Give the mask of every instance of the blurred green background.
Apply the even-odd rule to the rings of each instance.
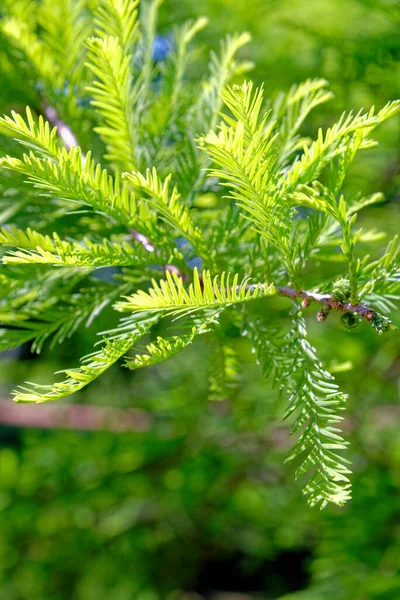
[[[400,600],[400,439],[399,435],[400,341],[396,332],[380,338],[365,326],[353,331],[342,330],[334,317],[318,325],[310,311],[311,340],[336,374],[342,389],[351,395],[344,427],[352,449],[354,500],[343,509],[310,510],[301,496],[301,484],[293,481],[293,468],[283,464],[289,442],[287,429],[281,422],[285,403],[262,377],[245,338],[232,339],[240,363],[239,384],[225,401],[214,402],[207,400],[208,344],[200,338],[188,351],[152,369],[130,373],[116,366],[99,381],[73,398],[72,405],[93,405],[135,410],[130,431],[23,428],[0,424],[0,600],[284,600]],[[276,3],[271,0],[166,0],[161,9],[161,32],[169,35],[172,25],[203,14],[211,21],[200,37],[203,47],[217,47],[223,34],[248,30],[254,39],[243,55],[257,63],[251,77],[264,85],[270,97],[309,77],[320,76],[328,78],[336,99],[320,108],[306,123],[310,134],[336,121],[343,110],[380,105],[400,96],[400,5],[398,0],[282,0]],[[386,230],[389,236],[399,231],[399,152],[400,122],[397,118],[378,132],[380,146],[357,160],[347,184],[350,191],[384,191],[385,203],[364,213],[362,225]],[[91,351],[96,330],[108,328],[110,314],[104,313],[96,327],[79,332],[66,345],[33,358],[28,352],[4,354],[0,364],[0,395],[5,400],[16,383],[26,380],[51,381],[54,370],[77,363],[77,357]],[[14,81],[12,72],[4,73],[0,94],[2,113],[27,101],[23,81]],[[288,312],[289,303],[276,301],[277,320]],[[46,407],[36,406],[34,415],[45,414]],[[198,58],[206,64],[206,49]]]

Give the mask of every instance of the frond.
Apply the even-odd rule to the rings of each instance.
[[[41,249],[51,251],[54,247],[53,242],[50,236],[44,235],[29,228],[26,231],[18,229],[14,227],[6,228],[0,228],[0,244],[4,246],[8,246],[29,249],[34,249],[38,247],[43,248]]]
[[[54,348],[57,344],[61,344],[73,335],[81,325],[89,326],[102,310],[127,290],[127,286],[100,286],[92,284],[85,288],[84,292],[75,292],[69,295],[56,296],[48,303],[34,302],[19,309],[19,316],[18,320],[10,311],[7,315],[8,319],[2,318],[0,320],[12,322],[14,328],[0,329],[0,351],[13,348],[27,342],[31,342],[31,352],[40,353],[45,342],[51,338],[50,348]]]
[[[307,80],[298,85],[293,85],[287,94],[280,94],[273,105],[272,112],[273,119],[277,121],[276,128],[279,133],[278,142],[280,149],[280,154],[283,164],[298,149],[301,142],[298,133],[302,125],[309,114],[315,107],[328,101],[333,97],[333,93],[326,89],[328,83],[325,79],[318,78]]]
[[[368,196],[357,197],[353,200],[348,203],[348,211],[347,211],[350,216],[353,214],[357,213],[367,207],[373,205],[383,202],[385,198],[383,194],[379,192],[372,194]]]
[[[189,335],[185,337],[174,336],[168,339],[159,337],[158,336],[156,341],[149,344],[145,347],[143,353],[139,353],[132,357],[127,359],[123,366],[133,370],[159,363],[175,355],[188,346],[193,340],[194,335]]]
[[[374,108],[367,113],[360,112],[354,116],[350,112],[348,115],[344,114],[341,119],[324,133],[319,129],[318,138],[309,147],[304,145],[304,153],[301,157],[284,176],[282,181],[289,192],[299,183],[308,183],[315,179],[328,162],[346,150],[349,137],[355,135],[359,136],[358,144],[360,148],[364,142],[366,148],[371,146],[366,136],[378,125],[398,112],[400,108],[400,100],[389,103],[374,116]]]
[[[248,71],[253,67],[252,63],[244,61],[237,60],[236,56],[240,49],[249,43],[251,39],[250,33],[245,33],[234,35],[228,35],[225,40],[221,43],[221,50],[219,55],[211,51],[209,67],[210,74],[209,79],[204,82],[202,91],[197,102],[193,107],[192,126],[194,136],[204,134],[215,127],[222,104],[221,93],[224,88],[233,78]]]
[[[263,86],[253,91],[253,82],[246,82],[241,86],[233,86],[235,87],[226,86],[221,93],[222,100],[235,118],[233,119],[228,115],[223,116],[224,121],[234,129],[240,128],[240,123],[243,130],[243,139],[246,146],[251,144],[256,133],[262,128],[264,128],[266,119],[269,113],[264,114],[260,125],[260,118],[264,95]]]
[[[96,10],[95,15],[96,36],[103,38],[110,36],[118,39],[124,54],[129,54],[133,49],[139,37],[139,29],[138,12],[139,0],[101,0]]]
[[[68,152],[63,148],[58,154],[58,160],[37,158],[32,152],[28,155],[24,155],[22,160],[8,156],[0,159],[0,166],[20,173],[26,176],[29,183],[41,191],[41,194],[49,198],[68,200],[81,204],[86,204],[129,227],[135,222],[138,215],[138,209],[134,197],[125,184],[121,183],[118,173],[113,178],[92,159],[89,151],[84,161],[79,147],[74,147]]]
[[[16,266],[2,266],[1,271],[0,302],[1,322],[11,325],[26,319],[26,311],[32,309],[36,314],[41,311],[43,307],[47,307],[55,303],[61,298],[69,295],[85,279],[92,273],[92,268],[77,269],[73,267],[67,267],[63,269],[44,269],[39,265],[33,265],[28,268],[24,266],[14,265]]]
[[[59,147],[57,136],[57,128],[50,129],[49,123],[40,115],[36,123],[34,119],[30,108],[26,106],[26,121],[16,111],[11,111],[12,118],[5,116],[0,119],[0,133],[12,136],[20,143],[25,146],[38,152],[43,156],[48,157],[56,157],[58,153]]]
[[[110,339],[105,339],[103,346],[100,350],[83,358],[81,367],[63,371],[67,376],[66,380],[50,385],[42,385],[30,383],[28,387],[22,387],[13,393],[15,402],[30,403],[39,403],[61,399],[80,390],[96,379],[117,361],[126,354],[136,341],[146,333],[155,322],[154,317],[142,318],[135,322],[131,322],[128,331],[122,327],[122,333]]]
[[[135,149],[136,145],[134,121],[134,90],[132,81],[130,56],[124,53],[118,38],[108,36],[104,38],[92,38],[88,40],[88,61],[87,65],[95,75],[96,79],[86,90],[94,96],[91,103],[96,109],[102,120],[101,124],[94,129],[100,136],[106,145],[107,151],[106,159],[123,169],[128,170],[134,169],[136,165]]]
[[[38,335],[42,334],[44,331],[36,326],[20,328],[14,328],[14,329],[2,327],[0,325],[0,352],[16,348],[30,341]]]
[[[231,188],[230,194],[240,208],[246,218],[251,221],[256,231],[263,236],[287,258],[287,251],[293,215],[292,208],[281,199],[281,195],[277,188],[277,156],[275,148],[272,124],[266,126],[267,113],[259,119],[262,102],[262,89],[253,91],[253,84],[250,82],[233,88],[227,87],[222,94],[222,98],[235,117],[226,116],[217,133],[211,132],[204,138],[200,142],[216,164],[209,174],[218,178]]]
[[[183,335],[177,335],[167,338],[157,337],[156,341],[145,346],[141,352],[137,353],[132,357],[128,357],[124,366],[132,370],[156,364],[174,356],[191,344],[196,336],[209,332],[209,320],[204,321],[198,321],[191,329],[190,333]]]
[[[177,315],[188,314],[203,309],[217,309],[275,294],[275,289],[272,285],[260,284],[248,287],[248,278],[243,279],[240,283],[238,274],[233,277],[224,274],[212,278],[208,271],[203,271],[201,279],[196,268],[193,273],[193,282],[186,291],[183,281],[174,273],[166,272],[166,279],[159,282],[152,280],[153,288],[147,293],[141,290],[126,299],[115,304],[115,309],[122,312],[139,312],[144,311],[169,313]]]
[[[132,288],[130,284],[113,285],[89,278],[94,269],[88,267],[79,269],[68,267],[61,269],[44,269],[39,265],[30,265],[29,268],[22,266],[3,266],[0,281],[0,324],[1,334],[0,349],[4,350],[32,340],[32,351],[40,352],[44,342],[52,336],[52,345],[62,342],[73,334],[80,325],[92,322],[106,306],[118,298],[121,294],[128,293]]]
[[[3,228],[0,232],[0,245],[16,247],[20,250],[8,252],[2,259],[3,264],[45,264],[57,266],[94,267],[119,266],[144,266],[166,261],[166,257],[161,256],[159,252],[155,253],[150,253],[140,244],[117,243],[104,239],[102,243],[95,243],[86,237],[80,242],[73,242],[61,240],[55,232],[52,237],[42,235],[28,228],[27,232],[13,228],[7,230]]]
[[[315,354],[315,350],[306,338],[307,334],[304,319],[299,314],[295,317],[293,330],[287,348],[287,353],[295,356],[290,375],[295,378],[285,418],[296,415],[292,428],[292,434],[301,431],[299,438],[288,456],[287,461],[291,461],[301,456],[302,461],[296,472],[297,478],[306,474],[310,469],[315,469],[304,490],[304,494],[309,496],[308,501],[311,506],[321,503],[321,509],[329,502],[340,506],[350,499],[351,487],[348,477],[350,472],[346,465],[348,462],[336,453],[346,448],[347,444],[340,435],[340,431],[334,426],[343,419],[339,414],[344,408],[347,396],[340,392],[332,376],[322,366]]]

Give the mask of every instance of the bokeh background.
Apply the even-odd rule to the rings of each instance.
[[[98,381],[65,403],[62,414],[45,406],[21,409],[18,419],[8,397],[14,385],[26,379],[51,381],[53,371],[76,363],[79,356],[91,351],[96,329],[82,330],[63,346],[33,357],[27,348],[1,355],[0,369],[0,600],[400,600],[400,405],[400,339],[395,332],[381,338],[365,327],[346,332],[334,318],[318,325],[310,311],[311,340],[336,375],[343,390],[351,394],[345,427],[354,469],[354,500],[343,509],[310,510],[301,495],[301,483],[293,482],[293,468],[283,463],[289,443],[287,428],[281,422],[285,403],[262,377],[246,340],[238,337],[232,341],[239,362],[239,382],[224,401],[209,401],[207,378],[210,347],[201,338],[184,353],[152,369],[131,373],[115,366]],[[209,46],[217,47],[223,34],[248,30],[254,39],[243,55],[257,64],[251,75],[272,96],[309,77],[322,76],[329,80],[336,98],[316,111],[306,123],[309,134],[336,121],[343,110],[382,105],[400,95],[400,5],[398,0],[252,0],[166,0],[161,9],[160,36],[169,36],[173,25],[203,14],[211,21],[201,36],[197,70],[206,64]],[[380,146],[357,159],[347,183],[347,191],[384,192],[386,201],[363,214],[362,225],[387,231],[389,237],[400,230],[400,122],[397,118],[378,131]],[[29,93],[14,71],[1,69],[0,108],[4,113],[29,103]],[[276,303],[277,319],[286,314],[290,304],[283,300]],[[110,315],[105,311],[95,329],[108,328]]]

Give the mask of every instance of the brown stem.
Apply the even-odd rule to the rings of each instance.
[[[154,246],[152,242],[150,241],[148,237],[134,229],[130,228],[129,231],[133,238],[135,239],[142,244],[145,249],[150,252],[154,252]]]
[[[43,103],[42,105],[44,114],[49,123],[54,127],[57,127],[57,132],[59,136],[63,142],[67,150],[70,150],[74,146],[78,146],[79,144],[77,139],[71,128],[63,121],[59,118],[56,110],[53,106]]]
[[[377,314],[375,310],[363,304],[354,304],[347,302],[336,300],[330,294],[319,294],[315,292],[302,291],[298,291],[293,288],[285,286],[282,287],[276,286],[278,293],[292,299],[301,298],[305,301],[304,305],[307,306],[309,302],[314,301],[319,303],[327,307],[332,310],[335,310],[339,312],[349,312],[357,314],[368,321],[372,321]]]

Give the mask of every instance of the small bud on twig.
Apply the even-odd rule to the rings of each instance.
[[[318,321],[321,322],[325,321],[329,315],[330,309],[329,307],[322,307],[320,311],[318,312],[316,316]]]
[[[305,308],[309,307],[310,303],[309,299],[308,298],[304,298],[301,303],[302,308]]]

